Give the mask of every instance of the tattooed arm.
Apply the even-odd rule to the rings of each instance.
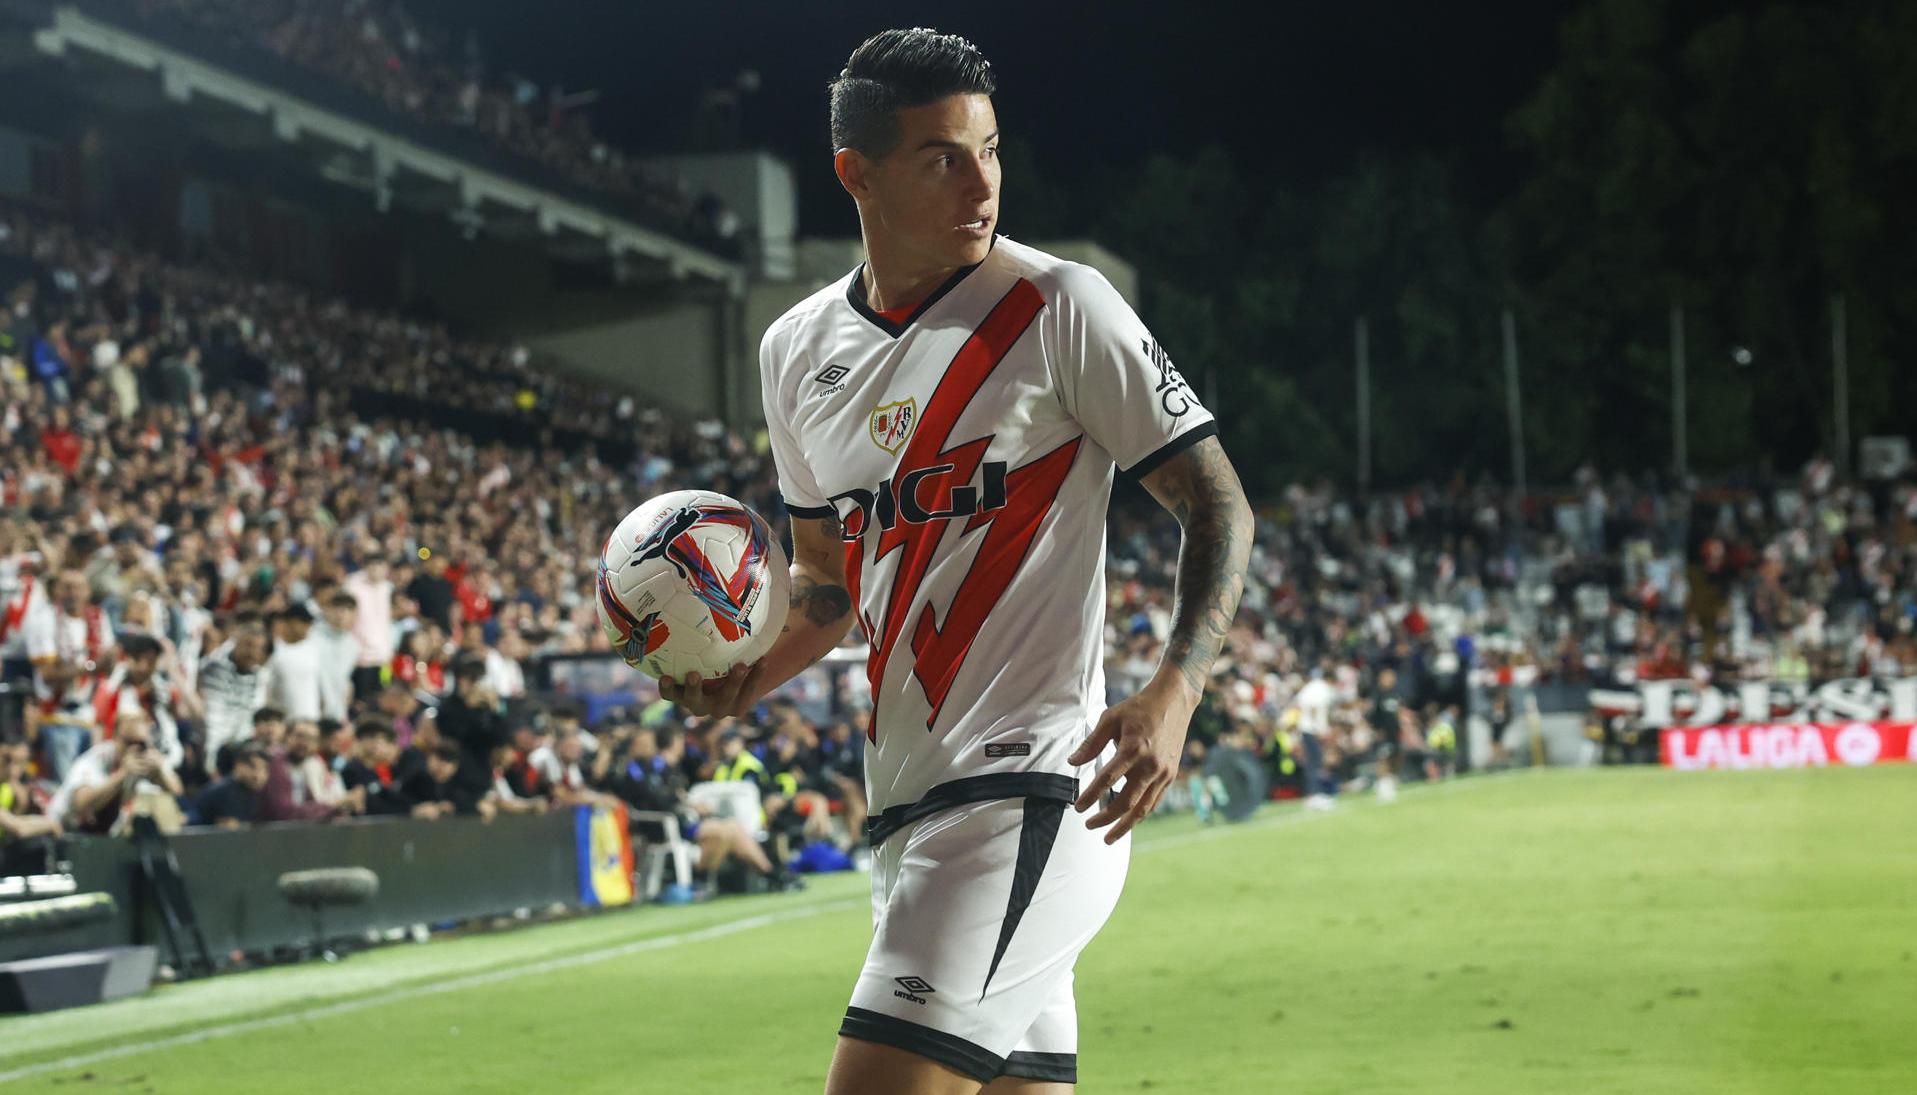
[[[794,549],[791,571],[790,607],[782,633],[758,663],[737,667],[724,677],[703,682],[695,672],[682,681],[660,680],[661,695],[698,715],[739,716],[749,711],[767,692],[820,660],[839,643],[855,621],[844,571],[845,555],[840,524],[834,515],[818,519],[795,518],[791,521]]]
[[[1177,775],[1188,726],[1240,603],[1253,533],[1252,514],[1237,477],[1217,438],[1208,436],[1170,459],[1142,479],[1145,486],[1177,519],[1183,531],[1171,633],[1156,675],[1138,694],[1108,708],[1093,734],[1069,759],[1076,765],[1096,760],[1108,744],[1117,744],[1116,754],[1087,785],[1075,806],[1082,813],[1115,788],[1113,799],[1086,822],[1088,828],[1112,827],[1105,840],[1113,843],[1151,812]]]
[[[1194,705],[1202,692],[1240,604],[1253,534],[1253,516],[1235,472],[1216,437],[1203,439],[1146,476],[1142,483],[1177,520],[1183,531],[1171,630],[1159,672],[1175,671],[1192,688]]]

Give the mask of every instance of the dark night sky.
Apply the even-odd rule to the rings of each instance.
[[[657,4],[618,0],[414,0],[418,13],[443,27],[477,29],[492,71],[511,68],[541,81],[603,91],[593,117],[615,142],[643,151],[679,150],[700,88],[748,67],[760,72],[764,86],[745,103],[744,139],[792,159],[800,177],[803,231],[815,235],[851,235],[857,222],[828,173],[824,87],[863,37],[890,26],[927,25],[970,37],[1000,72],[996,109],[1005,132],[1029,138],[1044,176],[1062,183],[1134,164],[1151,154],[1225,144],[1250,179],[1308,186],[1365,151],[1432,151],[1455,158],[1475,184],[1497,188],[1509,166],[1503,124],[1555,58],[1557,22],[1572,5],[1564,0],[1496,0],[1464,5],[1358,0],[1343,3],[1246,5],[1113,2],[944,3],[804,0]]]

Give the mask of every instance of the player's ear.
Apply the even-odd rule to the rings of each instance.
[[[844,189],[858,202],[864,202],[870,198],[872,161],[859,152],[851,148],[842,148],[835,153],[834,160],[835,173]]]

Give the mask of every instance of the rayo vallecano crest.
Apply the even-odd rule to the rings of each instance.
[[[869,424],[870,436],[874,443],[889,453],[897,453],[909,437],[917,422],[917,411],[916,398],[903,401],[881,404],[872,411]]]

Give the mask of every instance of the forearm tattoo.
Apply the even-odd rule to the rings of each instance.
[[[823,628],[833,625],[850,613],[852,605],[849,591],[842,586],[820,583],[808,577],[795,576],[791,591],[791,613],[801,616],[813,626]]]
[[[1172,624],[1162,664],[1175,668],[1196,691],[1202,692],[1241,602],[1253,535],[1253,518],[1239,481],[1219,442],[1208,438],[1173,459],[1147,477],[1149,489],[1171,510],[1183,529]]]

